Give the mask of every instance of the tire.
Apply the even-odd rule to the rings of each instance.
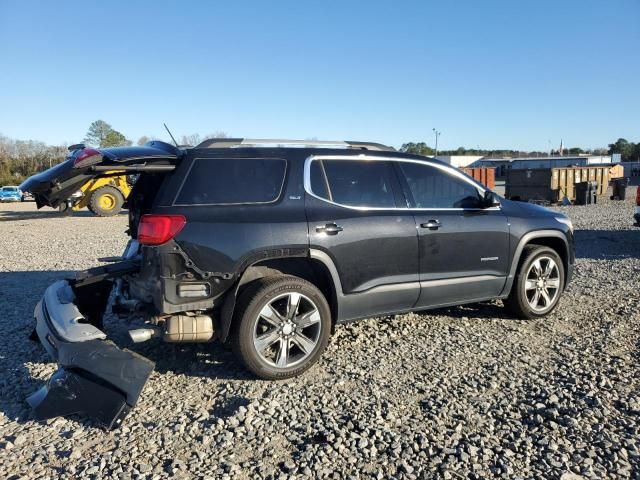
[[[247,369],[262,379],[275,380],[290,378],[301,374],[312,366],[320,357],[326,348],[331,331],[331,311],[325,298],[318,288],[306,280],[291,275],[278,275],[259,279],[251,283],[239,298],[231,334],[231,341],[234,352]],[[293,319],[289,307],[297,301],[297,305]],[[260,349],[260,343],[266,347]]]
[[[89,202],[89,209],[98,216],[104,217],[117,215],[120,211],[124,202],[124,198],[121,192],[117,188],[110,186],[104,186],[97,189],[91,194],[91,198]]]
[[[557,306],[563,291],[565,282],[565,272],[562,260],[555,250],[548,247],[533,245],[525,247],[510,294],[503,302],[508,311],[519,318],[532,319],[544,317],[553,311]],[[555,265],[550,268],[551,262]]]
[[[59,212],[64,215],[70,215],[72,210],[71,209],[69,203],[66,201],[59,204],[58,209]]]

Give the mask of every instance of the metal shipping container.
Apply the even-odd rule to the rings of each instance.
[[[610,167],[609,170],[609,175],[610,179],[616,178],[620,178],[625,176],[624,171],[624,166],[621,164],[617,164],[615,165]]]
[[[470,176],[478,182],[484,185],[491,190],[495,189],[495,167],[477,167],[473,168],[469,167],[464,167],[462,169],[466,175]]]
[[[597,195],[602,196],[606,195],[609,182],[609,172],[611,165],[595,167],[570,167],[539,169],[508,169],[505,189],[505,194],[507,198],[525,201],[537,201],[555,203],[562,201],[565,196],[571,201],[575,201],[575,183],[587,181],[598,181]]]

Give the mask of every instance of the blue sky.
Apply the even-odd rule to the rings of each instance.
[[[0,0],[0,134],[55,143],[80,141],[92,120],[104,119],[133,140],[144,134],[166,139],[161,122],[167,122],[176,135],[222,131],[235,136],[371,140],[398,146],[406,141],[433,141],[433,126],[442,132],[439,147],[446,149],[462,146],[488,148],[549,149],[549,143],[588,147],[604,146],[620,136],[640,142],[640,0],[491,1],[199,1],[107,1],[103,2]]]

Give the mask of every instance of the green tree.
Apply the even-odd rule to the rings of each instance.
[[[637,144],[632,143],[623,138],[619,138],[615,143],[609,145],[609,154],[617,153],[621,154],[622,160],[625,161],[632,161],[635,157],[634,153],[636,152]]]
[[[415,142],[410,142],[402,145],[400,149],[402,152],[414,154],[426,156],[432,156],[435,154],[435,150],[430,147],[424,142],[414,143]]]
[[[92,122],[85,137],[85,143],[93,146],[104,147],[124,146],[131,145],[131,141],[127,140],[125,136],[116,130],[108,123],[102,120],[97,120]]]
[[[106,122],[102,120],[96,120],[90,124],[89,128],[84,140],[88,144],[94,146],[102,146],[107,136],[113,129],[111,125]]]
[[[101,142],[100,147],[109,147],[128,146],[133,143],[127,139],[123,134],[113,129],[109,132],[108,132],[102,143]]]

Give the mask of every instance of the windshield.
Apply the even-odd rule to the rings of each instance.
[[[2,187],[2,191],[7,192],[17,192],[18,190],[18,188],[16,187]]]

